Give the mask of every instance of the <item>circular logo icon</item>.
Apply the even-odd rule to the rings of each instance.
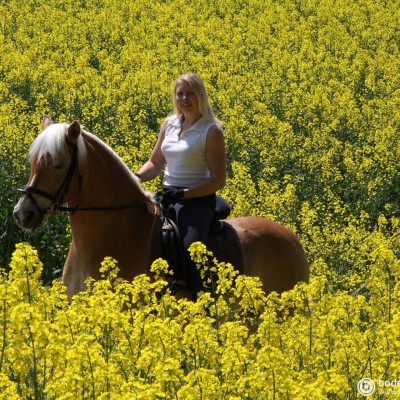
[[[361,395],[368,396],[374,393],[376,388],[375,384],[373,380],[369,378],[363,378],[358,382],[357,387],[358,391]]]

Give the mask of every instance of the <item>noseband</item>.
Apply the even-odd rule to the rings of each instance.
[[[66,175],[62,183],[57,191],[54,195],[40,189],[27,185],[18,190],[27,196],[32,202],[41,215],[43,215],[52,207],[52,212],[60,211],[73,213],[79,211],[97,211],[116,210],[120,210],[137,207],[138,205],[134,204],[103,207],[79,207],[78,205],[74,207],[67,207],[63,206],[64,199],[68,192],[71,181],[78,164],[78,147],[76,143],[72,143],[67,140],[68,146],[72,147],[73,151],[70,165]],[[51,205],[46,209],[41,209],[32,194],[38,195],[48,199],[51,201]],[[79,191],[81,184],[81,178],[79,175]]]

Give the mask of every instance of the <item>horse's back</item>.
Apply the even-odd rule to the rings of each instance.
[[[245,275],[254,276],[258,276],[262,282],[265,292],[268,293],[275,291],[279,293],[293,288],[300,281],[309,282],[309,266],[305,252],[297,236],[289,229],[277,223],[261,217],[251,216],[231,219],[226,221],[235,229],[243,246],[244,267],[243,271]]]

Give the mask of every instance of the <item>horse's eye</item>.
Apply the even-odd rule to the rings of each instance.
[[[54,168],[57,170],[61,170],[64,169],[65,165],[66,164],[60,163],[58,164],[56,164]]]

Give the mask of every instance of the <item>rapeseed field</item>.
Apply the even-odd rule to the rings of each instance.
[[[400,3],[395,0],[170,0],[12,0],[0,2],[0,268],[0,399],[345,399],[400,399],[400,278],[399,240],[400,218],[400,24]],[[171,89],[174,80],[185,72],[197,72],[205,82],[212,105],[223,124],[228,152],[228,183],[221,193],[231,203],[233,216],[258,215],[277,221],[296,231],[307,253],[312,275],[309,286],[302,284],[281,296],[263,294],[256,278],[237,277],[231,267],[215,261],[215,297],[205,294],[195,303],[177,299],[166,290],[167,265],[161,259],[153,264],[155,282],[143,275],[128,283],[117,279],[118,262],[107,258],[101,266],[104,280],[91,283],[91,294],[83,292],[69,305],[59,278],[70,241],[65,215],[57,215],[31,236],[18,230],[12,219],[12,209],[19,196],[16,189],[26,184],[29,169],[25,156],[45,113],[61,123],[77,120],[111,146],[134,172],[149,156],[163,119],[172,112]],[[201,269],[208,268],[203,256],[207,250],[196,242],[191,250]],[[158,191],[160,180],[144,184],[147,190]]]

